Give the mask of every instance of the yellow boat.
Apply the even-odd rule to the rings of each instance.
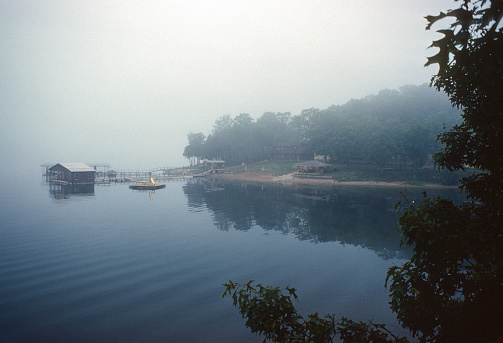
[[[151,183],[144,182],[144,183],[133,184],[129,186],[129,188],[139,190],[154,190],[164,188],[167,186],[164,184],[156,184],[153,178],[150,178]]]

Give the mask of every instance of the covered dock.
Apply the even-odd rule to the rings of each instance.
[[[315,160],[310,160],[312,161],[307,161],[299,163],[297,163],[294,165],[298,173],[324,173],[330,171],[335,170],[335,166],[330,164]]]

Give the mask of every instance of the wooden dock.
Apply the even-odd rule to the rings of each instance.
[[[94,183],[97,184],[124,183],[147,181],[151,178],[153,178],[157,181],[163,181],[177,179],[186,179],[196,177],[204,177],[211,173],[209,171],[203,172],[199,169],[195,169],[188,167],[162,167],[144,170],[113,170],[109,164],[101,163],[103,164],[90,163],[89,166],[93,166],[96,171]],[[49,163],[45,163],[40,166],[44,169],[42,172],[44,176],[48,176],[48,169],[56,164]]]

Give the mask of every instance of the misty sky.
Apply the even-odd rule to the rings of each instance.
[[[18,165],[38,167],[43,162],[110,163],[114,169],[146,169],[158,167],[187,165],[188,161],[182,156],[189,132],[210,133],[215,120],[224,114],[232,117],[248,112],[255,120],[267,111],[299,114],[301,110],[314,107],[322,109],[377,93],[382,89],[394,89],[407,84],[418,85],[427,82],[436,71],[435,67],[423,68],[424,63],[435,51],[426,47],[440,35],[426,30],[424,16],[454,7],[451,0],[329,0],[163,1],[78,1],[0,0],[0,156],[3,169]]]

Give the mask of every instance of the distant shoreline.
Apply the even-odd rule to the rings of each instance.
[[[439,184],[427,183],[423,185],[414,185],[403,182],[362,181],[336,181],[332,179],[321,179],[304,177],[302,178],[296,177],[294,173],[276,176],[273,173],[265,172],[244,171],[231,174],[224,173],[220,174],[213,174],[207,178],[234,181],[246,181],[254,183],[277,184],[292,184],[318,186],[328,187],[339,186],[379,187],[398,188],[408,187],[411,188],[426,188],[449,189],[458,188],[458,186],[448,186]]]

